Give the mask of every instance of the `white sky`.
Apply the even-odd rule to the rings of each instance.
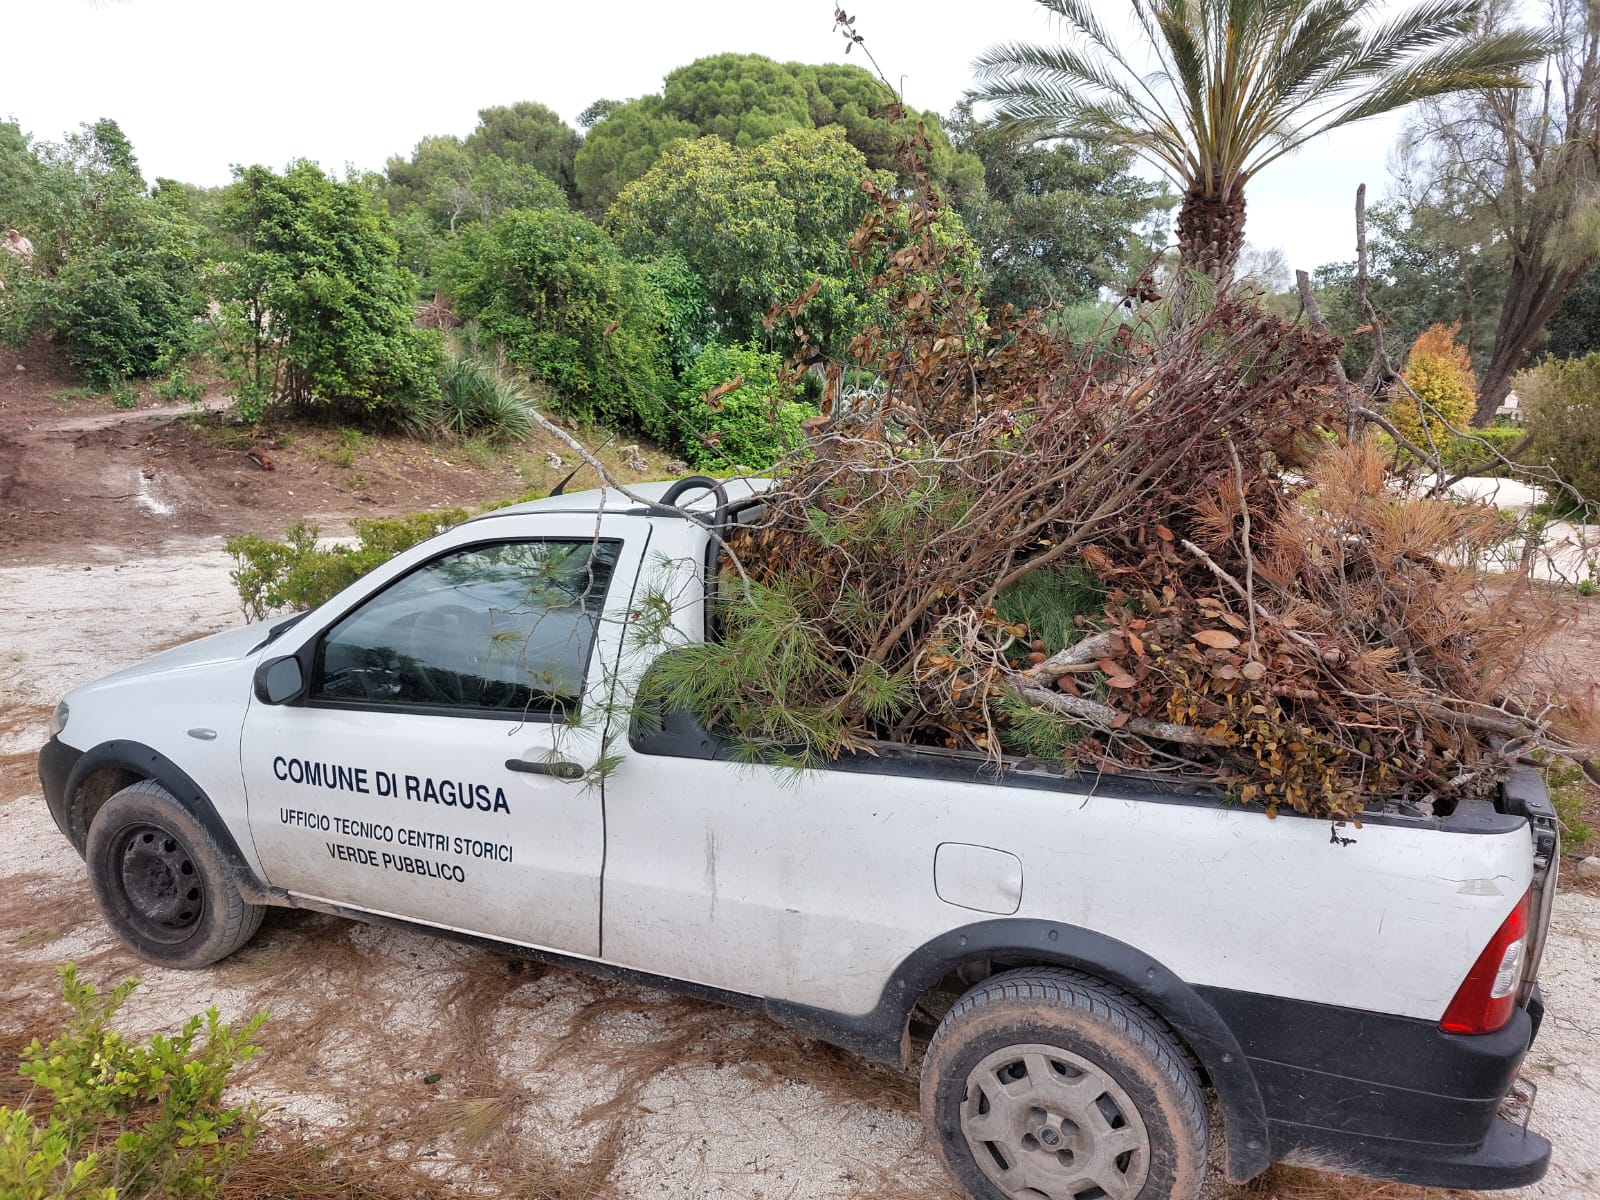
[[[114,117],[128,134],[147,179],[167,176],[207,186],[228,181],[231,164],[263,163],[279,168],[299,156],[332,168],[381,169],[388,155],[407,152],[424,135],[470,132],[479,108],[529,99],[545,103],[571,122],[596,97],[623,99],[658,90],[667,71],[705,55],[727,51],[763,53],[780,61],[861,61],[832,30],[833,0],[703,0],[693,4],[638,0],[574,3],[570,0],[276,0],[267,4],[224,0],[13,0],[3,8],[0,113],[46,141],[101,116]],[[1259,248],[1282,247],[1293,268],[1353,257],[1353,199],[1357,183],[1368,182],[1370,203],[1388,187],[1387,156],[1399,123],[1390,118],[1339,132],[1270,167],[1248,187],[1248,240]],[[1053,26],[1035,0],[850,0],[846,5],[883,69],[914,106],[946,113],[971,83],[970,62],[991,42],[1049,39]],[[1109,13],[1117,0],[1095,0]]]

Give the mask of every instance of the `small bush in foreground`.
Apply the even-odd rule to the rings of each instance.
[[[20,1109],[0,1107],[0,1190],[10,1200],[137,1200],[146,1196],[180,1200],[217,1195],[227,1174],[248,1152],[259,1126],[256,1106],[224,1107],[221,1099],[234,1069],[257,1052],[250,1040],[267,1018],[262,1012],[237,1030],[220,1020],[216,1007],[189,1018],[175,1035],[157,1035],[144,1045],[135,1045],[108,1026],[139,983],[129,979],[104,996],[69,964],[61,968],[64,998],[73,1011],[62,1032],[45,1047],[36,1038],[24,1054],[20,1072],[48,1101]]]
[[[460,508],[407,515],[401,518],[354,522],[359,544],[318,547],[318,527],[302,521],[290,526],[282,542],[251,534],[232,537],[224,545],[237,564],[230,577],[239,593],[246,616],[258,621],[279,610],[301,611],[316,607],[395,555],[466,520],[468,513]]]

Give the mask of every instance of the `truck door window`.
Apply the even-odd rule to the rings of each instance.
[[[576,714],[600,615],[622,543],[614,541],[544,541],[487,544],[455,551],[415,569],[351,612],[325,634],[317,649],[311,691],[312,701],[366,707],[418,708],[481,715],[553,714],[559,718]]]

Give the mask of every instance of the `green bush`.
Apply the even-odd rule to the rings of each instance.
[[[659,439],[679,446],[687,462],[702,469],[725,470],[736,465],[756,470],[765,469],[804,442],[803,420],[819,415],[819,408],[783,391],[778,378],[782,363],[778,355],[750,348],[713,343],[701,351],[683,377],[678,402],[671,415],[647,427]],[[716,390],[740,378],[741,385],[716,396]]]
[[[477,321],[484,336],[502,344],[509,361],[552,389],[554,403],[570,415],[609,424],[640,425],[662,406],[671,384],[661,333],[666,317],[662,300],[638,266],[624,259],[608,235],[585,217],[568,211],[550,210],[507,210],[486,229],[475,226],[465,231],[445,268],[458,313]]]
[[[468,348],[457,346],[447,352],[440,376],[439,426],[447,431],[461,435],[481,434],[496,442],[525,440],[532,430],[531,411],[535,399],[526,386]]]
[[[216,1007],[189,1018],[175,1035],[157,1035],[144,1045],[132,1044],[109,1025],[138,983],[129,979],[104,996],[93,985],[79,980],[71,964],[61,968],[64,998],[73,1012],[60,1034],[45,1047],[36,1038],[24,1054],[19,1073],[50,1100],[43,1115],[0,1106],[0,1192],[9,1200],[186,1200],[217,1195],[226,1176],[249,1151],[259,1125],[257,1106],[223,1107],[222,1097],[234,1069],[255,1055],[251,1039],[267,1018],[261,1013],[237,1031],[220,1020]]]
[[[1580,359],[1550,360],[1520,374],[1514,384],[1529,432],[1535,436],[1533,454],[1591,503],[1600,503],[1600,354],[1590,354]]]
[[[113,122],[102,122],[41,158],[24,149],[22,157],[9,163],[0,145],[0,172],[32,163],[36,187],[56,192],[56,201],[32,212],[39,253],[30,263],[9,259],[0,273],[7,289],[0,304],[0,332],[15,343],[44,330],[61,342],[90,385],[103,391],[124,378],[150,376],[182,358],[195,346],[197,317],[205,308],[200,279],[202,230],[170,190],[149,195],[124,138]]]
[[[251,620],[261,620],[280,610],[301,611],[316,607],[395,555],[464,521],[469,514],[461,508],[407,515],[401,518],[355,521],[358,545],[318,547],[318,527],[302,521],[290,526],[282,542],[250,534],[227,539],[225,549],[237,564],[230,577],[239,593],[244,611]]]
[[[1474,430],[1468,437],[1451,437],[1440,447],[1443,464],[1447,472],[1452,474],[1475,468],[1492,458],[1492,452],[1507,457],[1528,435],[1525,429],[1514,426],[1490,426]],[[1495,461],[1478,472],[1485,476],[1506,476],[1511,472],[1504,466]]]
[[[195,342],[195,318],[204,308],[198,285],[197,252],[192,231],[181,222],[146,220],[128,238],[89,247],[68,259],[54,279],[39,281],[39,298],[45,323],[64,343],[73,362],[92,386],[107,388],[123,378],[147,376],[186,355]]]
[[[437,397],[442,340],[438,332],[415,327],[415,278],[397,264],[398,248],[383,210],[363,183],[333,181],[313,164],[301,160],[281,176],[261,166],[240,169],[224,200],[224,223],[233,245],[224,283],[219,353],[247,417],[256,416],[270,403],[285,403],[301,410],[415,430],[427,424]]]

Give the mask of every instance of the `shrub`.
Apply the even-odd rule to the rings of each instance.
[[[703,469],[726,469],[735,465],[763,470],[804,442],[803,421],[821,411],[814,405],[799,400],[779,384],[780,356],[750,348],[713,343],[704,348],[684,375],[677,405],[669,418],[650,427],[659,439],[678,445],[688,463]],[[738,379],[740,386],[727,388]]]
[[[398,249],[387,218],[365,185],[332,180],[313,164],[301,160],[281,176],[259,165],[239,170],[225,201],[225,227],[235,243],[223,289],[221,359],[230,370],[247,417],[276,401],[338,418],[360,419],[412,429],[426,425],[438,393],[437,372],[443,348],[439,333],[415,327],[415,279],[396,263]]]
[[[624,259],[606,233],[580,214],[548,210],[507,210],[486,229],[468,228],[445,268],[458,312],[477,321],[484,335],[503,344],[508,360],[552,388],[554,404],[574,416],[605,422],[638,425],[662,407],[669,385],[661,333],[665,317],[661,300],[638,267]]]
[[[1432,325],[1416,339],[1407,358],[1402,377],[1410,390],[1396,386],[1389,404],[1389,418],[1404,436],[1424,450],[1443,445],[1454,437],[1446,425],[1465,430],[1474,415],[1476,383],[1467,349],[1455,342],[1454,335],[1459,326]],[[1425,403],[1421,409],[1411,393]]]
[[[21,341],[43,329],[58,339],[91,386],[104,390],[123,379],[154,374],[186,355],[195,346],[195,317],[205,309],[200,282],[200,228],[170,192],[151,197],[129,158],[125,165],[112,167],[65,159],[43,167],[71,197],[49,233],[37,230],[42,250],[32,263],[6,262],[3,332],[10,341]],[[78,146],[87,156],[89,141]]]
[[[535,399],[522,382],[507,375],[501,368],[467,348],[456,346],[447,352],[440,377],[439,425],[447,431],[461,435],[482,434],[496,442],[525,440],[532,428],[530,413]]]
[[[1446,472],[1452,474],[1476,468],[1475,474],[1493,477],[1509,477],[1512,471],[1492,458],[1493,453],[1509,458],[1512,451],[1528,437],[1528,431],[1520,426],[1500,425],[1475,429],[1465,436],[1450,435],[1437,444],[1438,453]],[[1404,462],[1416,461],[1410,452],[1398,447],[1386,433],[1376,436],[1385,453],[1397,455]],[[1517,459],[1528,460],[1531,454],[1523,453]]]
[[[41,1118],[24,1109],[0,1108],[0,1184],[8,1200],[134,1200],[145,1197],[176,1200],[217,1195],[227,1174],[248,1153],[259,1124],[256,1106],[224,1107],[221,1099],[234,1069],[255,1055],[251,1039],[267,1018],[263,1012],[237,1030],[221,1021],[215,1006],[189,1018],[175,1035],[157,1035],[144,1045],[134,1045],[108,1026],[138,983],[129,979],[104,996],[93,985],[79,980],[71,964],[61,968],[63,995],[73,1012],[62,1032],[45,1047],[36,1038],[25,1052],[19,1072],[50,1100]]]
[[[358,545],[318,547],[318,527],[302,521],[290,526],[282,543],[253,534],[233,536],[225,544],[225,550],[237,563],[230,576],[240,596],[244,611],[251,620],[261,620],[279,610],[303,611],[318,606],[393,556],[465,520],[469,514],[462,508],[412,514],[400,518],[355,521]]]
[[[1535,436],[1533,453],[1589,502],[1600,503],[1600,354],[1592,354],[1580,359],[1550,360],[1518,375],[1515,385],[1525,417],[1526,429]]]

